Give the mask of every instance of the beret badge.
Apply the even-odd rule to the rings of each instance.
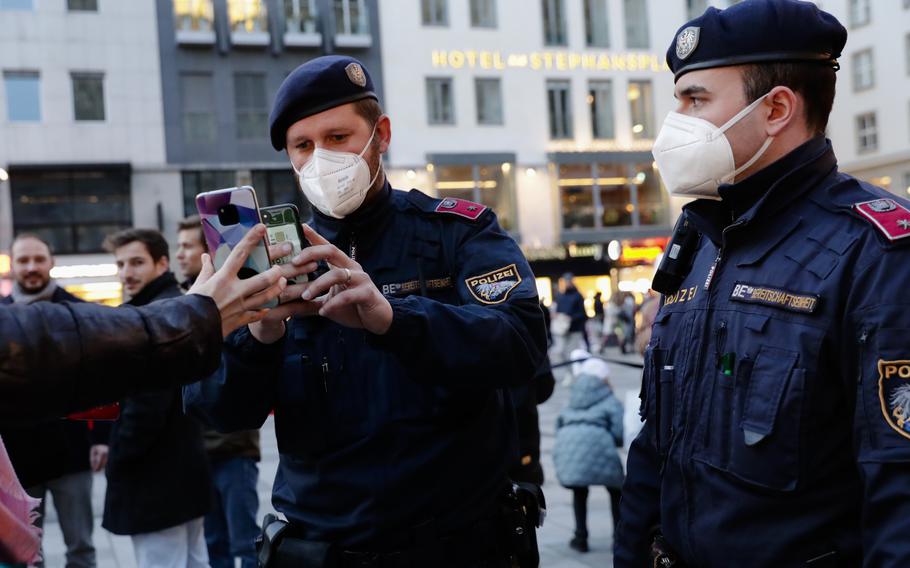
[[[676,44],[676,55],[680,60],[684,60],[690,56],[695,50],[699,42],[700,28],[695,26],[689,26],[682,30],[677,37]]]
[[[351,82],[360,87],[365,87],[367,83],[366,76],[362,67],[357,63],[351,63],[345,67],[346,73]]]

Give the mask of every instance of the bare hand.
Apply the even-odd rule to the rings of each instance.
[[[303,225],[305,236],[311,245],[303,250],[294,260],[294,264],[307,265],[323,260],[327,262],[331,269],[316,280],[309,283],[302,297],[304,301],[320,304],[318,314],[344,326],[354,328],[361,328],[378,335],[385,334],[391,325],[393,316],[392,307],[360,265],[329,242],[307,225]]]
[[[104,469],[108,460],[109,450],[109,445],[98,444],[96,445],[92,445],[90,449],[90,467],[93,472],[99,472]]]
[[[238,278],[237,273],[243,266],[250,253],[259,245],[266,233],[265,225],[259,224],[248,232],[240,242],[231,252],[221,269],[215,271],[210,255],[202,254],[202,269],[194,284],[188,293],[211,297],[215,301],[221,315],[223,337],[238,328],[262,319],[269,311],[260,307],[276,297],[286,288],[286,280],[282,275],[280,267],[273,267],[267,271],[245,280]]]

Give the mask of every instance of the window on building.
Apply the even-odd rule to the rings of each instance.
[[[594,80],[589,83],[588,103],[589,103],[592,125],[592,134],[595,139],[611,139],[615,138],[614,124],[614,115],[612,89],[612,82],[609,80]]]
[[[905,53],[906,73],[910,76],[910,32],[905,37]]]
[[[435,180],[435,188],[439,197],[454,197],[480,203],[493,209],[496,213],[501,226],[508,231],[515,229],[514,184],[514,164],[509,161],[499,164],[445,165],[436,165],[434,169]]]
[[[650,46],[649,33],[649,24],[647,8],[647,0],[623,0],[624,9],[626,40],[626,47],[632,49],[648,49]]]
[[[628,162],[598,163],[586,163],[562,164],[557,168],[563,230],[596,229],[615,227],[666,224],[668,220],[667,203],[650,163],[632,163]]]
[[[268,128],[268,108],[264,74],[256,73],[237,73],[234,77],[234,96],[236,116],[237,135],[238,139],[248,140],[265,138]]]
[[[186,170],[181,173],[184,204],[184,216],[198,214],[195,203],[195,199],[198,194],[204,192],[233,187],[237,185],[237,173],[233,170]]]
[[[3,73],[7,107],[7,117],[10,122],[37,122],[41,120],[40,88],[40,77],[38,72],[25,71],[17,72],[8,71]]]
[[[586,42],[589,47],[597,47],[606,48],[610,46],[609,37],[609,29],[607,0],[584,0],[584,12],[585,20]]]
[[[565,11],[565,4],[564,0],[542,0],[542,9],[544,32],[544,41],[545,45],[554,46],[563,46],[567,45],[567,27]]]
[[[454,105],[451,78],[427,78],[426,82],[427,94],[428,123],[432,125],[437,124],[455,124]]]
[[[286,31],[292,33],[317,33],[317,9],[315,0],[284,0],[286,27]]]
[[[102,253],[102,242],[107,235],[132,226],[131,207],[130,172],[129,166],[77,169],[11,169],[10,176],[14,227],[15,233],[26,232],[35,233],[50,244],[57,254]]]
[[[267,9],[265,0],[227,0],[228,16],[230,28],[233,33],[264,33],[268,31],[268,24]]]
[[[851,27],[857,27],[868,24],[871,19],[871,4],[869,0],[848,0],[848,12],[849,23]]]
[[[214,19],[213,12],[212,0],[174,0],[175,27],[178,32],[214,32],[213,23]]]
[[[212,75],[208,73],[185,73],[180,76],[181,105],[184,140],[189,144],[214,142],[216,137],[216,121],[213,107],[214,93]]]
[[[0,10],[16,10],[33,11],[33,0],[0,0]]]
[[[685,0],[686,4],[686,9],[687,19],[690,20],[699,17],[704,13],[708,6],[708,0]]]
[[[858,153],[872,152],[877,150],[878,145],[876,117],[874,112],[860,114],[856,117],[857,149]]]
[[[71,75],[73,92],[74,114],[75,121],[105,121],[105,113],[103,79],[103,73],[74,73]]]
[[[256,188],[257,195],[261,205],[265,204],[274,205],[288,203],[296,205],[302,221],[306,221],[312,217],[312,207],[303,195],[297,184],[293,171],[287,168],[271,170],[255,170],[251,171],[252,186]]]
[[[67,6],[69,11],[98,11],[97,0],[67,0]]]
[[[470,5],[470,15],[472,27],[492,28],[496,28],[497,24],[496,11],[496,0],[471,0]]]
[[[547,80],[547,92],[549,116],[549,129],[551,139],[569,139],[573,137],[573,123],[571,109],[570,86],[570,82],[566,80]]]
[[[476,96],[477,118],[478,124],[495,125],[499,125],[503,124],[503,117],[501,84],[500,79],[494,78],[479,78],[475,80]]]
[[[448,11],[447,0],[421,0],[421,13],[423,25],[436,26],[448,26]]]
[[[853,86],[855,91],[860,91],[874,87],[874,76],[873,53],[871,48],[857,52],[852,56],[853,72]]]
[[[334,0],[334,8],[337,34],[358,35],[369,35],[369,25],[367,8],[364,0]]]
[[[654,139],[654,108],[652,84],[650,80],[643,81],[629,81],[627,95],[629,101],[632,135],[633,140]]]

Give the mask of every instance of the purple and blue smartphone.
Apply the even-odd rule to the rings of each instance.
[[[201,218],[203,232],[216,269],[221,268],[233,248],[238,245],[248,231],[261,222],[256,194],[252,187],[242,186],[201,193],[196,196],[196,206]],[[246,279],[268,270],[271,265],[266,242],[264,238],[248,257],[244,265],[237,274],[239,278]],[[262,307],[274,307],[278,305],[278,300],[272,300]]]

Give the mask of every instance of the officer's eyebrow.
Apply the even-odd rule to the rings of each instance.
[[[707,88],[703,86],[699,85],[689,85],[678,94],[674,92],[674,98],[686,97],[691,96],[695,94],[704,94],[709,92]]]

